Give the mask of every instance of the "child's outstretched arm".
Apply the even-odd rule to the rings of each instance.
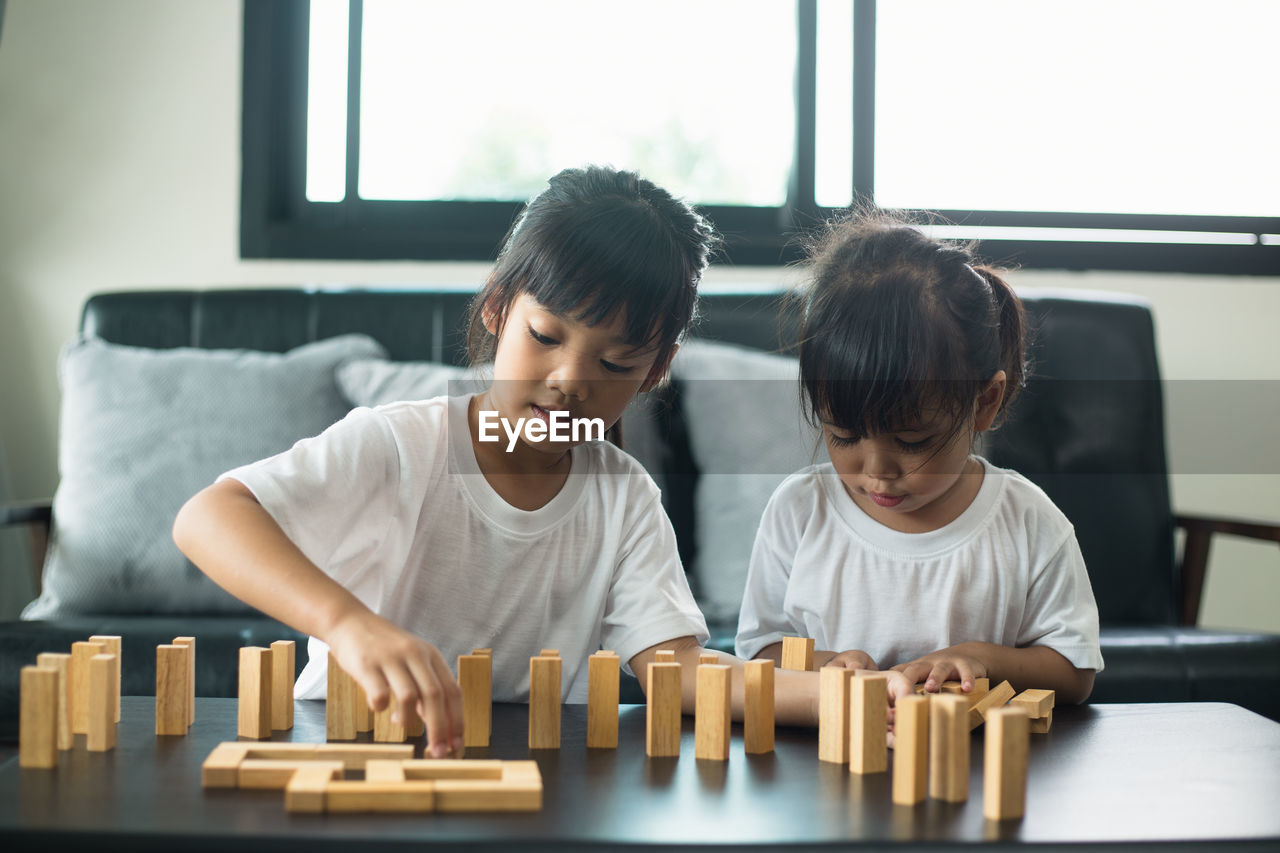
[[[675,651],[676,660],[682,664],[682,709],[684,714],[694,714],[696,707],[696,671],[700,655],[709,652],[717,655],[720,663],[731,666],[731,712],[734,720],[743,721],[745,702],[744,660],[729,654],[702,648],[693,637],[683,637],[652,646],[631,658],[630,665],[645,690],[647,669],[657,651],[667,649]],[[796,671],[777,669],[775,673],[775,722],[780,725],[815,727],[819,723],[819,676],[817,671]],[[913,692],[912,685],[896,673],[886,673],[890,679],[890,701]]]
[[[897,671],[902,672],[912,684],[924,682],[926,692],[936,692],[945,680],[958,680],[966,692],[972,689],[973,678],[988,676],[994,684],[997,680],[1007,680],[1017,689],[1037,688],[1054,690],[1061,701],[1076,704],[1084,702],[1091,693],[1095,675],[1094,669],[1077,669],[1061,654],[1048,646],[1036,645],[1018,648],[983,642],[965,642],[893,667]]]
[[[375,711],[385,709],[394,696],[402,720],[417,712],[424,719],[430,751],[442,755],[461,746],[462,727],[461,694],[445,660],[434,646],[378,616],[306,557],[241,482],[227,478],[199,492],[184,505],[176,517],[172,535],[181,551],[222,588],[276,619],[327,643],[343,668],[361,685]]]

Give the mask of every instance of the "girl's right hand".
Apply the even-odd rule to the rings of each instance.
[[[372,710],[381,711],[394,702],[393,718],[402,723],[416,714],[425,722],[429,755],[441,757],[462,749],[463,720],[460,688],[443,656],[434,646],[368,610],[344,617],[323,637],[340,665],[364,689]]]

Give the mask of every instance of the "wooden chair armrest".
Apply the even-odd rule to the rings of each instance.
[[[1185,529],[1186,535],[1182,557],[1180,577],[1182,585],[1182,625],[1193,625],[1197,624],[1212,537],[1218,533],[1280,543],[1280,525],[1232,519],[1191,515],[1175,515],[1175,526]]]
[[[0,528],[21,525],[29,527],[29,540],[31,555],[31,567],[33,588],[38,596],[41,590],[42,571],[52,522],[52,505],[50,501],[41,501],[0,504]]]

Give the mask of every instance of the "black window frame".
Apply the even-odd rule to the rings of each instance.
[[[349,191],[344,202],[308,202],[305,197],[308,0],[244,0],[242,155],[240,247],[242,258],[365,260],[492,260],[521,206],[520,202],[364,200]],[[951,210],[931,211],[943,221],[962,226],[1122,229],[1227,232],[1255,235],[1255,245],[1027,240],[979,240],[979,250],[985,257],[1027,268],[1120,270],[1248,275],[1280,275],[1280,243],[1264,245],[1261,234],[1280,235],[1280,217],[1243,217]],[[839,211],[814,204],[817,0],[797,0],[796,149],[786,204],[776,208],[715,205],[699,205],[725,237],[724,260],[741,265],[774,265],[794,262],[802,251],[797,236]],[[854,0],[853,198],[874,199],[875,0]],[[357,186],[359,151],[360,43],[361,0],[350,0],[347,161],[347,188]]]

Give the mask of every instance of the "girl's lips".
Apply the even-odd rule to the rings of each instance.
[[[892,495],[870,492],[869,497],[879,506],[888,508],[896,506],[905,499],[906,495]]]

